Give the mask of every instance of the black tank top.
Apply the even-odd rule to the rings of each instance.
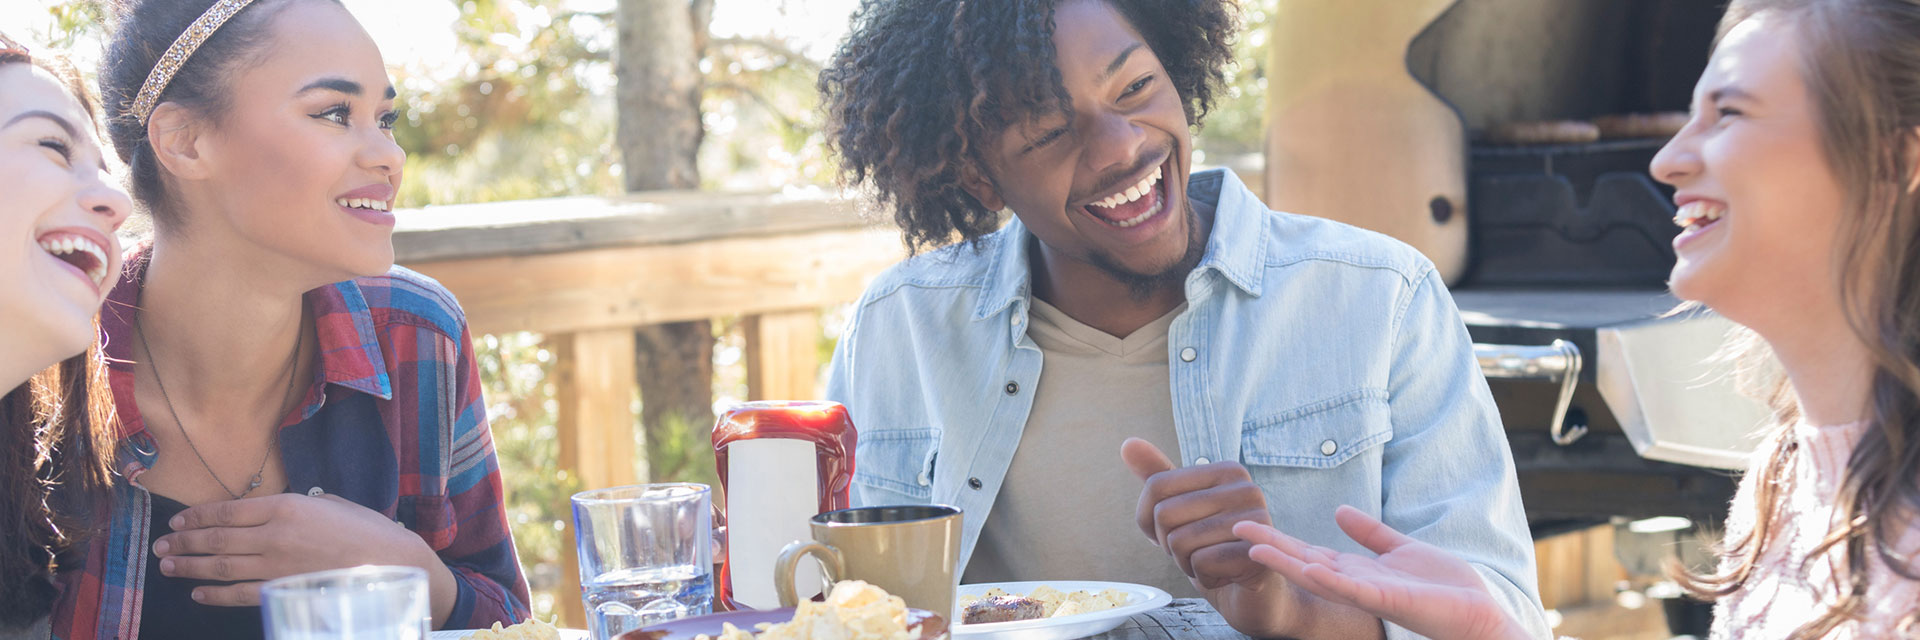
[[[265,635],[260,607],[230,607],[203,605],[192,600],[191,594],[194,587],[223,585],[232,583],[170,577],[162,574],[159,567],[159,557],[152,552],[152,546],[159,538],[172,532],[168,522],[187,507],[183,504],[156,494],[149,494],[152,498],[150,534],[147,543],[145,576],[140,621],[139,639],[158,640],[176,638],[217,638],[242,640],[263,639]]]

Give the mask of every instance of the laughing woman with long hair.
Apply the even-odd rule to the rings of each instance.
[[[392,209],[406,155],[392,138],[396,95],[378,48],[351,14],[336,0],[122,0],[99,76],[110,138],[128,170],[133,200],[155,223],[152,243],[134,248],[101,313],[101,332],[119,424],[113,501],[88,549],[83,574],[66,583],[52,623],[60,638],[259,637],[261,582],[288,575],[367,564],[415,566],[427,572],[434,627],[460,630],[525,619],[529,597],[504,514],[502,489],[465,316],[449,293],[426,277],[393,265]]]
[[[1676,187],[1681,232],[1671,284],[1676,295],[1709,307],[1746,328],[1736,340],[1762,372],[1759,389],[1775,417],[1733,500],[1719,569],[1706,574],[1681,573],[1682,583],[1699,596],[1717,600],[1713,637],[1810,638],[1920,637],[1920,0],[1734,0],[1723,19],[1714,53],[1696,89],[1692,120],[1652,162],[1653,177]],[[1345,530],[1379,557],[1333,553],[1248,522],[1235,531],[1256,544],[1254,557],[1309,588],[1439,638],[1520,637],[1462,562],[1347,508],[1335,516]]]
[[[75,516],[108,485],[111,408],[94,340],[93,319],[119,265],[115,232],[132,208],[127,195],[107,179],[90,96],[70,66],[30,54],[24,47],[0,33],[0,194],[0,290],[0,388],[0,542],[0,638],[43,637],[56,594],[55,575],[73,570],[77,548],[84,540],[88,524]]]

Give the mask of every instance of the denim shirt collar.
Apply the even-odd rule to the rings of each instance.
[[[1213,207],[1213,223],[1202,260],[1188,279],[1189,287],[1207,272],[1216,272],[1250,296],[1261,296],[1269,230],[1262,215],[1268,210],[1232,171],[1217,168],[1193,173],[1188,182],[1188,198]],[[1031,236],[1016,216],[1002,230],[981,239],[980,251],[993,257],[987,263],[984,292],[974,312],[974,320],[987,319],[1020,302],[1024,305],[1031,293],[1031,265],[1026,247]]]
[[[987,319],[1007,309],[1017,301],[1024,301],[1030,295],[1031,269],[1026,246],[1030,235],[1018,217],[1012,217],[1004,228],[981,239],[986,244],[977,249],[992,258],[986,261],[985,288],[974,314],[974,320]]]
[[[1262,294],[1268,248],[1270,244],[1268,218],[1269,210],[1231,170],[1220,168],[1194,173],[1189,181],[1188,191],[1190,198],[1202,203],[1214,205],[1213,224],[1203,259],[1195,271],[1196,275],[1209,271],[1216,272],[1250,296],[1258,297]]]

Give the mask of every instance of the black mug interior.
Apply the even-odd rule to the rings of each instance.
[[[859,507],[822,513],[813,517],[814,522],[827,525],[850,525],[909,522],[941,518],[961,513],[958,508],[942,505],[896,505],[884,506]]]

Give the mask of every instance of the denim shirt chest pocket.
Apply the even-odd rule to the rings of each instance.
[[[1359,389],[1322,401],[1316,402],[1267,417],[1250,420],[1243,424],[1241,435],[1242,463],[1249,466],[1288,467],[1299,469],[1333,469],[1364,453],[1379,457],[1378,449],[1392,438],[1391,417],[1387,392],[1383,389]]]
[[[941,436],[940,430],[930,428],[906,428],[902,429],[877,429],[859,433],[856,450],[854,482],[863,488],[896,494],[914,501],[924,502],[931,499],[934,469]]]

